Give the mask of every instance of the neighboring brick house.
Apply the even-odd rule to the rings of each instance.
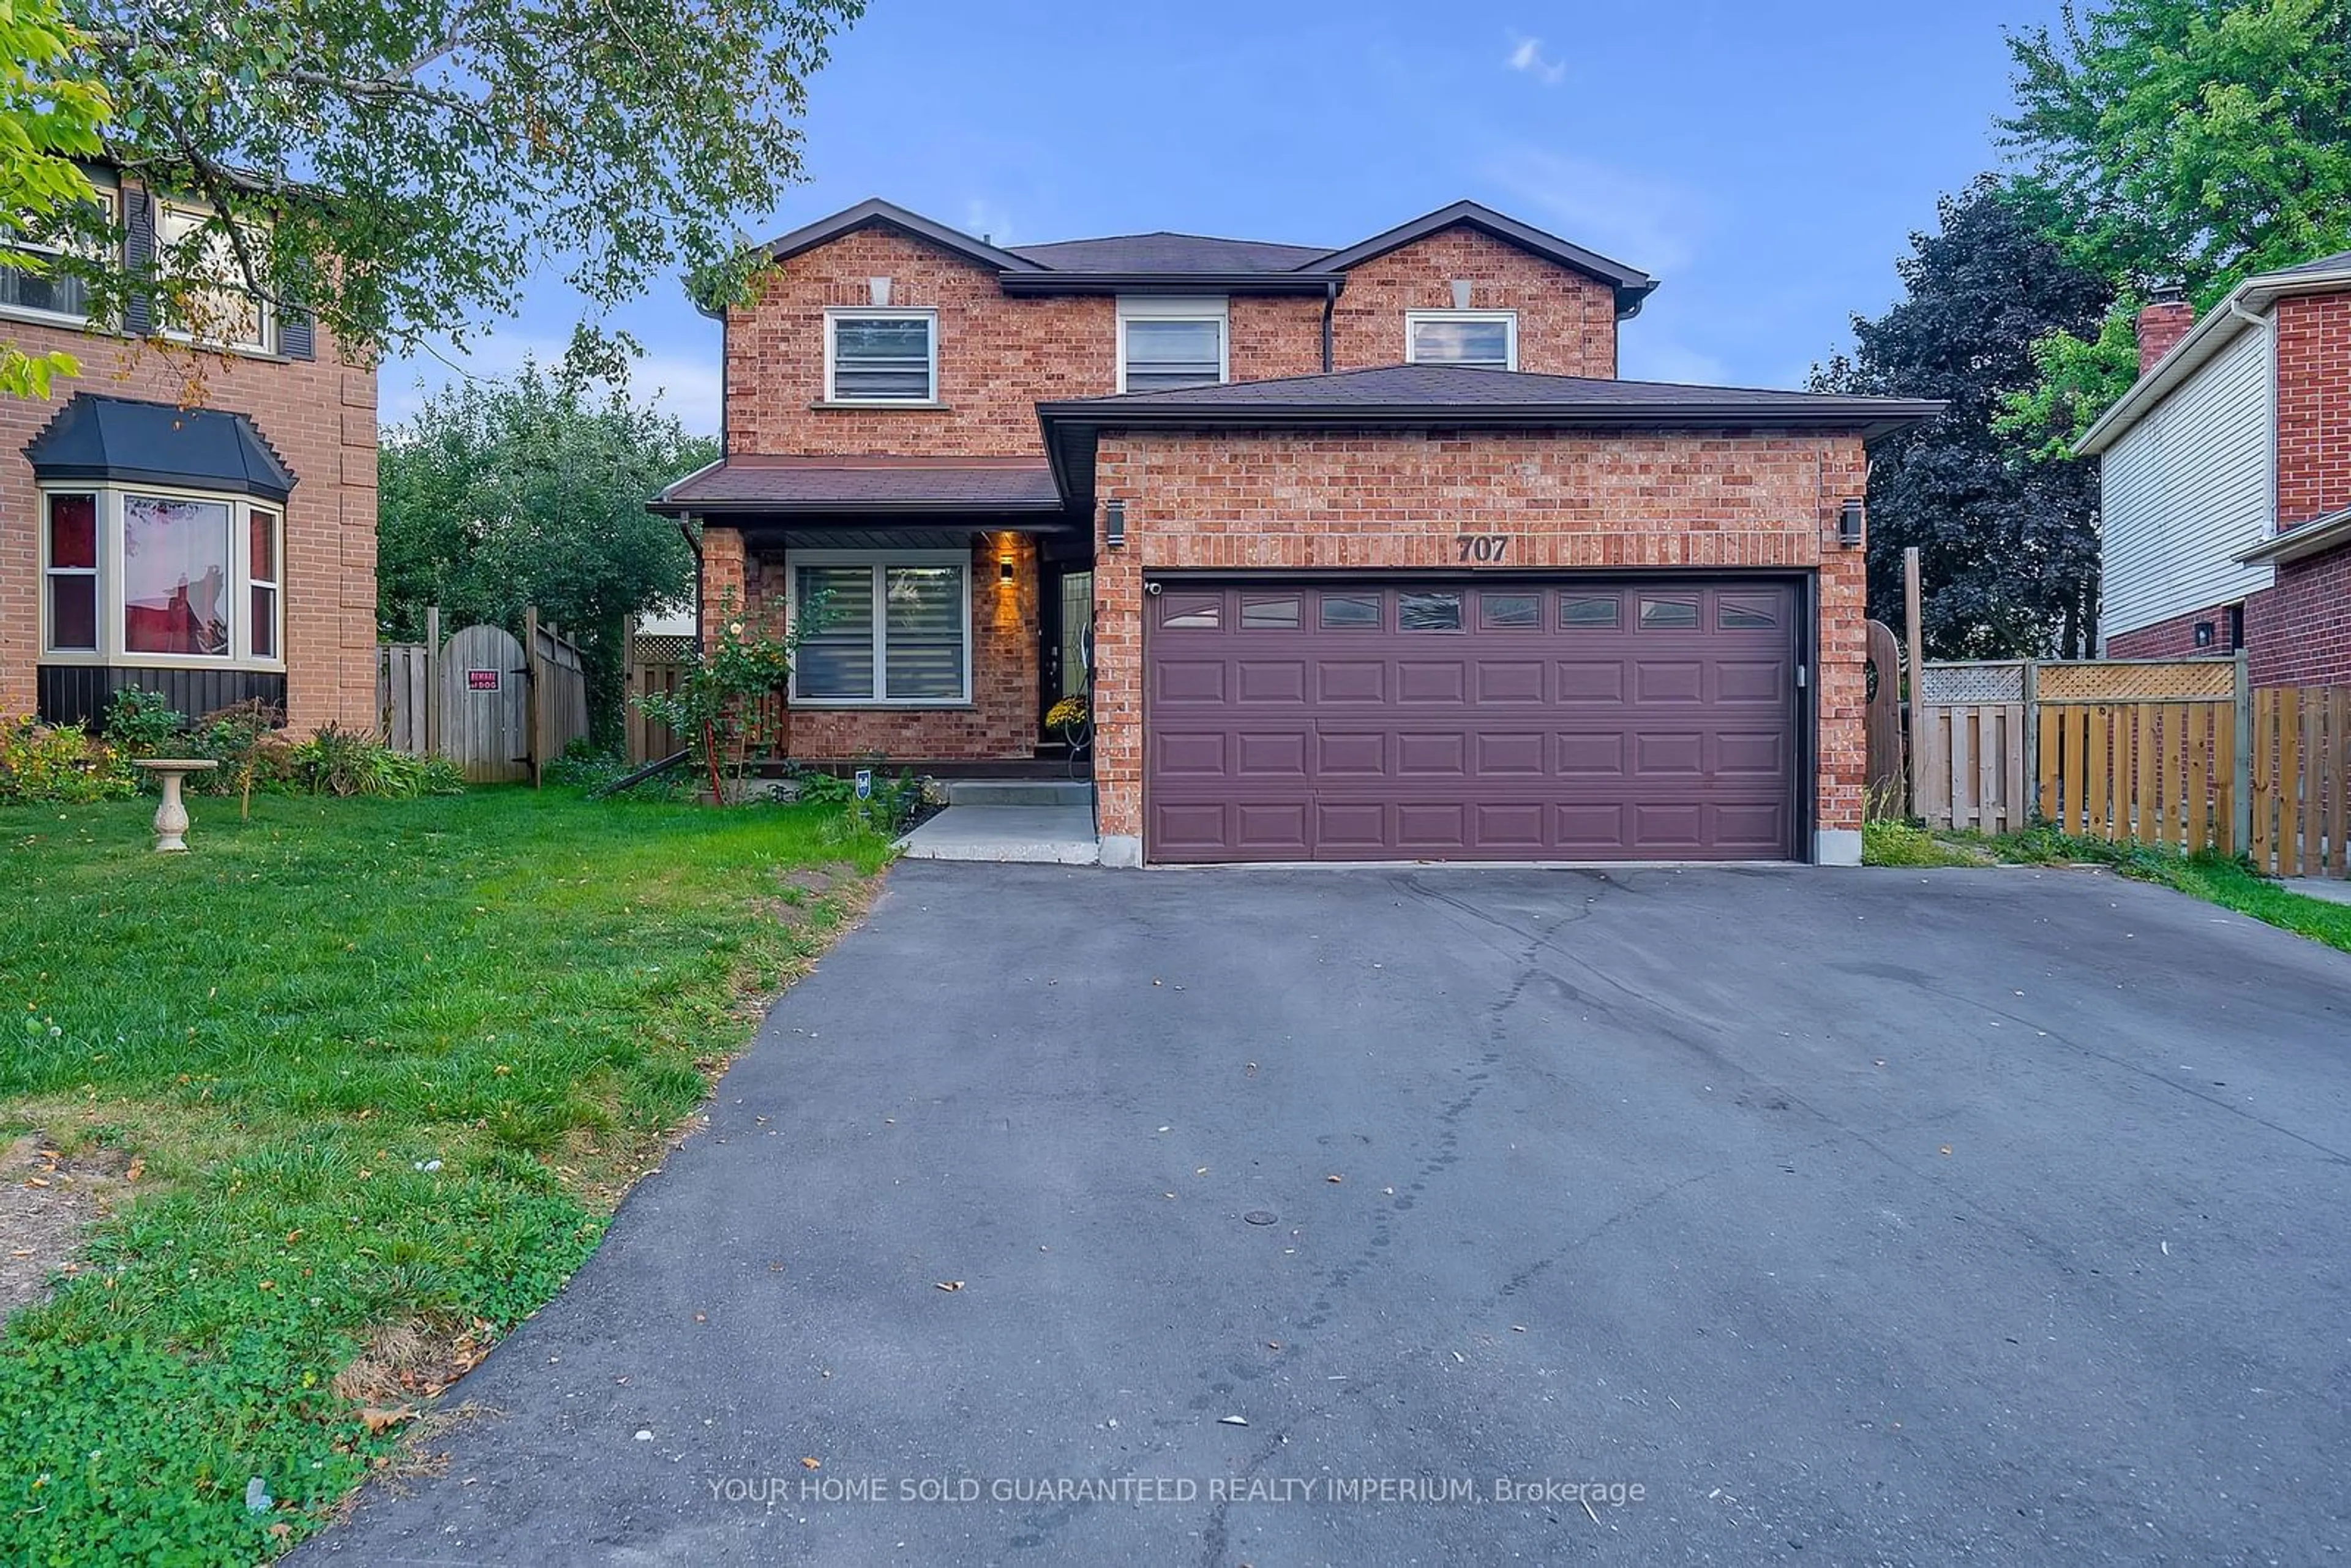
[[[1858,860],[1864,779],[1863,497],[1868,439],[1937,412],[1938,403],[1616,381],[1616,330],[1656,285],[1645,274],[1467,202],[1338,250],[1161,233],[1004,249],[875,200],[773,241],[751,302],[725,313],[725,456],[654,503],[699,525],[705,632],[726,605],[777,627],[821,601],[799,648],[783,744],[798,758],[1007,767],[1050,754],[1040,716],[1062,694],[1091,693],[1098,820],[1107,862],[1306,859]]]
[[[376,725],[376,382],[372,366],[345,362],[322,329],[225,293],[210,329],[233,341],[192,345],[140,300],[119,329],[89,320],[78,282],[0,268],[0,333],[31,354],[63,350],[80,361],[79,377],[57,379],[48,401],[0,398],[0,718],[31,714],[53,722],[99,720],[115,690],[153,688],[192,716],[253,697],[280,705],[293,728]],[[137,248],[201,220],[200,209],[102,174],[102,191]]]
[[[2255,685],[2351,683],[2351,251],[2247,279],[2201,321],[2188,305],[2167,298],[2139,315],[2140,379],[2088,432],[2077,450],[2100,457],[2102,480],[2101,644],[2109,657],[2224,655],[2243,647]]]

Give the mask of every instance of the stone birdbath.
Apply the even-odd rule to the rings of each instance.
[[[219,765],[212,759],[136,758],[133,765],[151,771],[159,779],[162,797],[153,824],[157,835],[156,852],[186,852],[183,835],[191,822],[182,797],[182,782],[188,773],[212,770]]]

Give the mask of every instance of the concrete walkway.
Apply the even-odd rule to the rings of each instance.
[[[902,852],[909,858],[949,861],[1091,865],[1100,861],[1091,807],[1061,805],[1038,807],[954,805],[921,825],[899,842]]]
[[[948,808],[901,840],[901,852],[909,858],[968,862],[1090,865],[1100,862],[1091,785],[1080,780],[951,780],[946,786]]]
[[[2325,901],[2342,904],[2351,904],[2351,881],[2338,878],[2286,878],[2282,884],[2288,891]]]

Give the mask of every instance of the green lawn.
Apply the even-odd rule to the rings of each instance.
[[[397,1439],[360,1416],[438,1385],[549,1297],[594,1247],[619,1191],[652,1163],[755,1020],[754,998],[781,987],[861,905],[887,852],[882,840],[848,833],[837,810],[589,803],[569,793],[489,789],[461,798],[394,802],[260,797],[243,823],[232,800],[196,800],[190,856],[152,854],[152,802],[0,810],[8,915],[0,975],[0,1137],[35,1128],[55,1147],[140,1161],[132,1201],[91,1234],[84,1266],[47,1303],[19,1313],[0,1333],[0,1563],[251,1563],[299,1540]],[[247,1509],[256,1476],[273,1502]]]

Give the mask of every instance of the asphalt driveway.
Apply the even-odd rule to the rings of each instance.
[[[496,1412],[445,1437],[446,1472],[309,1544],[302,1562],[807,1563],[2321,1563],[2351,1540],[2351,958],[2159,890],[2079,872],[1134,873],[900,864],[872,917],[787,998],[717,1092],[710,1126],[631,1197],[590,1266],[457,1391]]]

